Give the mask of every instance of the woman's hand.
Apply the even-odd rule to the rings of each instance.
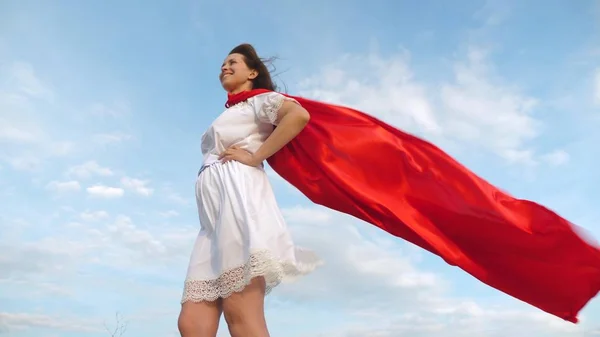
[[[231,146],[219,155],[219,159],[224,163],[234,160],[241,163],[252,167],[256,167],[260,165],[261,161],[257,159],[254,155],[246,150],[242,149],[238,146]]]

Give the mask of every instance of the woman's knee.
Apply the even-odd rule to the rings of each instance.
[[[219,321],[220,313],[219,309],[206,308],[187,306],[183,306],[178,319],[178,327],[181,337],[215,337],[217,333]]]
[[[268,333],[263,313],[258,308],[253,310],[247,306],[229,306],[224,309],[224,317],[230,333],[232,337],[238,337],[242,336],[247,337],[267,337]]]
[[[223,313],[230,330],[236,330],[236,327],[252,330],[266,330],[266,324],[264,316],[264,279],[260,278],[255,278],[241,293],[235,293],[223,300]]]

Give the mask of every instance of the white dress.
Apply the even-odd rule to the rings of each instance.
[[[228,147],[235,145],[254,153],[272,132],[277,119],[277,112],[285,100],[296,101],[277,93],[272,92],[255,96],[227,109],[215,120],[202,137],[203,166],[196,182],[196,196],[201,228],[195,243],[189,264],[181,303],[191,301],[195,302],[216,300],[240,291],[256,276],[265,276],[267,293],[286,278],[308,273],[322,262],[313,252],[301,249],[295,246],[276,201],[272,188],[263,167],[252,167],[233,161],[224,164],[219,161],[218,155]]]

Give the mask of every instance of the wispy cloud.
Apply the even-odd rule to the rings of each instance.
[[[570,156],[566,151],[562,150],[556,150],[543,156],[542,157],[542,158],[545,162],[555,166],[558,166],[566,164],[569,160]]]
[[[29,328],[48,328],[62,331],[79,332],[83,333],[98,332],[102,330],[99,327],[99,322],[83,319],[76,317],[65,317],[53,316],[42,314],[20,313],[16,313],[0,312],[0,333],[26,329]]]
[[[79,178],[81,179],[85,178],[89,178],[93,176],[111,176],[115,173],[109,168],[100,166],[96,161],[87,161],[86,163],[70,167],[65,174],[69,177]]]
[[[457,62],[454,67],[455,75],[455,83],[442,85],[441,96],[445,108],[448,113],[444,124],[448,127],[447,133],[471,145],[476,144],[494,153],[511,162],[530,164],[535,161],[533,150],[526,143],[539,135],[539,127],[541,122],[532,116],[532,111],[536,104],[536,99],[517,92],[509,85],[504,85],[494,72],[493,66],[487,61],[486,51],[472,47],[467,54],[466,60]]]
[[[92,196],[96,197],[107,198],[118,198],[124,196],[124,190],[121,188],[102,185],[94,185],[86,188],[87,193]]]
[[[0,140],[11,142],[22,143],[30,143],[36,141],[36,136],[32,133],[26,130],[19,129],[14,126],[8,124],[8,122],[4,122],[0,127]]]
[[[105,133],[95,134],[93,137],[93,141],[98,144],[103,145],[117,144],[133,139],[133,136],[129,134],[121,132],[115,132],[111,133]]]
[[[55,95],[53,89],[37,76],[34,68],[31,64],[23,62],[14,62],[12,63],[0,63],[0,89],[0,143],[2,147],[0,154],[0,160],[7,161],[14,169],[30,171],[38,169],[46,159],[68,155],[76,148],[72,142],[53,137],[46,126],[41,121],[39,110],[43,107],[48,107],[54,104]]]
[[[534,115],[537,99],[518,90],[516,86],[503,79],[496,71],[485,50],[472,46],[466,55],[453,64],[454,77],[452,81],[444,81],[438,84],[425,84],[412,72],[407,53],[386,57],[372,53],[366,56],[348,55],[336,63],[324,66],[322,72],[301,82],[302,94],[326,101],[360,108],[367,113],[373,114],[396,126],[443,144],[448,141],[458,143],[467,148],[474,148],[492,153],[512,163],[529,165],[538,163],[540,156],[546,157],[550,154],[537,154],[530,143],[540,137],[543,122]]]
[[[103,103],[96,103],[91,106],[91,111],[92,115],[102,116],[107,117],[122,117],[128,115],[131,111],[129,102],[123,101],[117,101],[112,104],[108,105]]]
[[[49,190],[60,193],[67,192],[73,192],[78,191],[82,188],[79,182],[74,180],[69,180],[71,181],[52,181],[47,184],[46,187]]]
[[[153,188],[148,187],[149,181],[143,180],[128,177],[124,177],[120,180],[123,187],[136,193],[143,196],[149,196],[153,194],[154,190]]]
[[[105,220],[109,218],[109,213],[105,211],[85,211],[87,212],[83,212],[80,214],[80,218],[84,221],[96,221]]]
[[[9,84],[14,86],[18,92],[22,93],[30,97],[38,98],[50,101],[53,99],[54,94],[52,90],[44,83],[37,76],[32,65],[24,62],[15,62],[6,68],[7,73],[8,71]]]

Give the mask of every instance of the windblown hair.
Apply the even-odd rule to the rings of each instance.
[[[274,58],[264,59],[259,56],[254,48],[251,44],[241,44],[232,49],[229,54],[239,54],[243,55],[245,63],[249,68],[258,71],[258,76],[252,80],[253,89],[265,89],[275,91],[277,91],[277,86],[273,83],[269,69],[267,68],[267,64],[272,64]]]

